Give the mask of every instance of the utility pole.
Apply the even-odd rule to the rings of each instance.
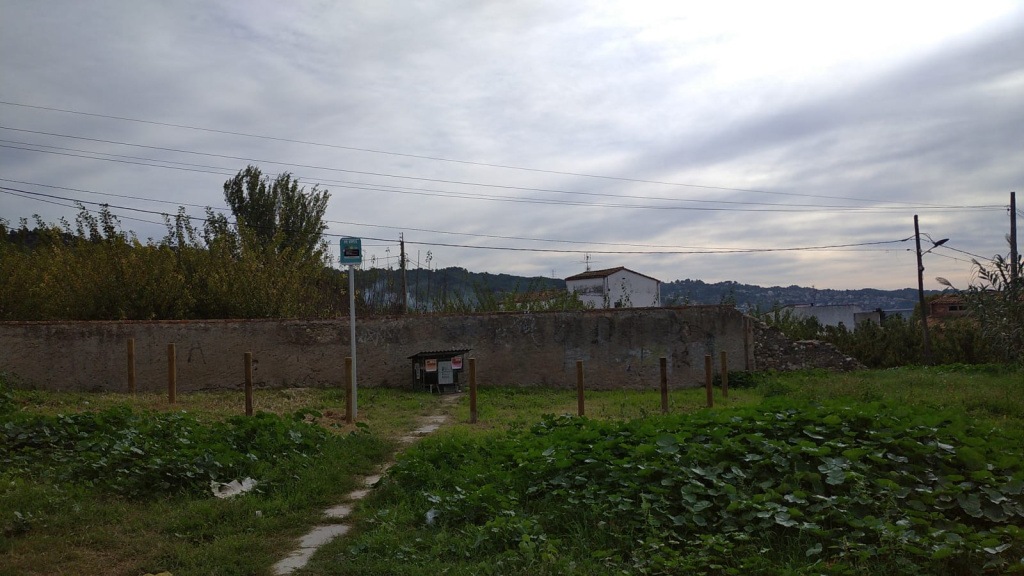
[[[408,299],[406,258],[404,238],[404,233],[400,233],[401,281],[402,296],[401,301],[401,314],[406,315],[408,312]]]
[[[1011,276],[1011,280],[1017,280],[1020,276],[1020,270],[1018,270],[1017,232],[1016,219],[1016,211],[1015,192],[1010,192],[1010,239],[1009,237],[1011,263],[1010,268]]]
[[[916,245],[917,267],[917,273],[919,293],[919,303],[921,311],[921,315],[923,335],[923,360],[925,365],[931,365],[931,351],[930,340],[927,321],[927,309],[925,299],[923,284],[923,274],[924,268],[922,262],[922,256],[918,218],[918,215],[914,215],[914,225]]]

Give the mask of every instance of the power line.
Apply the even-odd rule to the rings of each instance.
[[[865,207],[812,204],[783,204],[777,203],[676,198],[636,195],[621,195],[605,193],[544,190],[550,192],[601,197],[639,199],[730,205],[740,205],[779,206],[793,208],[835,208],[844,210],[861,211],[881,209],[900,210],[910,208],[905,206],[881,207]],[[152,162],[154,167],[169,167],[162,164],[172,164],[205,169],[196,172],[209,173],[205,170],[231,170],[222,167],[117,154],[10,140],[0,138],[0,142],[8,143],[8,147],[0,143],[0,147],[45,153],[52,153],[48,150],[39,150],[21,147],[26,146],[101,156],[108,156],[116,158],[144,162]],[[393,190],[381,190],[370,186],[382,186],[425,193],[431,192],[458,197],[468,197],[466,193],[438,190],[323,179],[318,179],[318,183],[332,184],[337,183],[349,188],[391,192]],[[68,156],[100,160],[110,160],[106,158],[68,154]],[[978,208],[978,206],[951,206],[948,208]],[[296,175],[296,179],[308,178]],[[489,199],[501,197],[483,196]],[[630,205],[614,205],[617,207]]]
[[[192,172],[214,174],[224,176],[231,176],[229,174],[191,168],[172,166],[165,166],[114,158],[100,158],[71,153],[46,150],[40,150],[4,144],[0,144],[0,148],[4,148],[22,150],[42,153],[95,160],[100,160],[125,164],[153,167],[157,167]]]
[[[906,210],[912,206],[870,207],[823,205],[805,205],[689,199],[652,198],[670,201],[733,205],[724,207],[702,207],[603,203],[546,199],[535,199],[475,193],[425,189],[378,184],[354,183],[343,181],[322,180],[321,183],[344,182],[336,187],[347,189],[413,195],[531,204],[631,209],[703,211],[758,212],[798,213],[851,212],[870,212],[896,210]],[[112,156],[116,158],[106,158],[49,150],[40,150],[0,143],[0,147],[95,160],[219,175],[229,177],[234,175],[225,169],[194,164],[142,158],[142,162],[123,159],[136,157],[95,152],[84,152],[88,154]],[[637,199],[651,199],[651,197],[615,195],[609,194],[538,189],[479,184],[479,185],[579,195]],[[948,206],[917,206],[917,210],[989,210],[997,207],[982,205],[966,205]],[[782,208],[741,208],[734,205],[787,206],[800,209]],[[182,166],[200,166],[224,171],[199,170]],[[66,148],[31,144],[59,150],[67,150]],[[162,163],[182,165],[178,166],[167,166]],[[158,162],[163,164],[149,164],[145,162]]]
[[[943,248],[967,255],[977,258],[985,260],[989,259],[989,257],[979,255],[952,247],[947,244],[944,244],[938,247]]]
[[[406,244],[437,246],[459,248],[538,252],[548,252],[576,254],[588,254],[653,255],[661,254],[670,255],[717,254],[761,253],[803,251],[820,251],[851,247],[877,245],[904,242],[910,239],[906,239],[861,243],[834,245],[785,248],[733,249],[711,250],[665,251],[619,251],[543,249],[508,247],[496,247],[420,242],[406,240]]]
[[[463,245],[446,243],[406,241],[408,244],[486,250],[581,254],[590,253],[607,254],[664,255],[709,254],[762,253],[800,251],[815,251],[899,243],[909,241],[913,236],[904,239],[820,246],[777,248],[735,249],[716,249],[659,251],[619,250],[615,251],[589,250],[577,250],[507,247]],[[90,204],[170,217],[170,214],[155,211],[95,202],[75,200],[64,197],[0,186],[0,192],[16,195],[28,194],[29,195]],[[206,222],[210,219],[186,215],[182,215],[191,220]],[[370,240],[388,242],[390,239],[363,237]],[[324,233],[323,236],[344,237],[344,235]]]
[[[29,148],[20,148],[17,146],[33,146],[38,148],[42,148],[100,156],[108,156],[117,158],[147,162],[167,164],[214,170],[230,171],[231,169],[222,167],[175,161],[141,157],[103,152],[99,152],[88,150],[26,142],[4,139],[0,139],[0,142],[12,145],[7,147],[17,149],[41,152],[47,152],[44,150],[36,150]]]
[[[419,155],[331,144],[215,129],[188,125],[77,111],[37,105],[31,105],[0,100],[0,104],[50,111],[140,123],[221,134],[322,147],[444,162],[549,174],[590,178],[678,187],[688,187],[715,190],[801,197],[836,199],[863,202],[889,203],[898,204],[894,201],[861,199],[837,196],[818,195],[736,188],[661,181],[574,172],[543,169],[479,162],[423,155]]]
[[[87,204],[162,216],[170,218],[179,216],[176,214],[172,214],[164,212],[98,202],[80,200],[48,194],[23,190],[15,188],[5,187],[0,187],[0,192],[4,192],[10,194],[23,197],[27,194],[36,197],[51,198],[74,202],[83,204]],[[182,214],[182,216],[191,220],[202,222],[209,222],[210,219],[186,214]],[[333,234],[324,232],[322,236],[337,237],[339,238],[347,236],[342,234]],[[389,242],[391,239],[368,237],[363,238],[376,241]],[[149,221],[143,221],[154,224],[161,224],[161,223]],[[229,224],[237,224],[237,222],[229,221]],[[60,205],[71,208],[76,206]]]
[[[411,231],[484,238],[570,244],[627,246],[649,248],[675,248],[722,251],[734,250],[732,248],[712,247],[699,247],[672,245],[633,244],[618,242],[584,241],[525,237],[484,234],[466,233],[417,228],[369,224],[355,222],[328,220],[323,222],[354,226],[390,229],[402,231]],[[136,196],[99,192],[81,189],[35,183],[31,182],[0,178],[1,181],[86,193],[150,202],[155,202],[201,208],[211,208],[206,206],[162,200],[153,200]],[[227,207],[220,206],[212,208],[221,212],[229,212]]]
[[[640,195],[622,195],[603,193],[538,189],[532,190],[581,195],[616,198],[622,198],[733,205],[751,205],[811,208],[833,208],[858,211],[891,210],[902,210],[910,208],[927,209],[994,209],[999,205],[927,205],[923,206],[905,205],[886,207],[866,207],[814,204],[787,204],[777,203],[676,198]],[[171,164],[226,172],[221,175],[231,176],[230,168],[183,162],[101,152],[3,139],[0,142],[16,145],[27,146],[102,156],[106,156],[143,162],[153,162],[155,167],[167,167],[160,164]],[[371,188],[377,186],[422,192],[433,192],[456,195],[465,194],[451,191],[418,188],[390,185],[327,179],[316,179],[319,184],[338,184],[345,188],[360,189],[375,191],[393,191]],[[46,153],[46,150],[0,145],[2,147]],[[298,180],[311,180],[314,178],[292,174]],[[101,160],[107,159],[86,156],[82,158]],[[199,155],[206,153],[192,152]],[[196,172],[209,173],[203,170]],[[134,144],[123,144],[129,146]]]
[[[931,254],[944,258],[967,264],[973,264],[973,262],[965,260],[961,258],[958,258],[954,256],[951,256],[936,252],[932,252]]]
[[[77,209],[84,208],[83,206],[70,205],[35,197],[17,193],[5,188],[0,187],[0,191],[11,195],[28,199],[47,203],[68,208]],[[122,215],[115,216],[120,220],[129,220],[144,223],[160,225],[166,224],[163,222],[159,222],[131,217]],[[85,208],[88,212],[95,212],[97,211]]]
[[[50,185],[32,182],[16,180],[4,178],[0,178],[0,181],[33,186],[77,192],[135,200],[141,201],[199,208],[209,208],[211,206],[165,200],[145,198],[135,196],[118,194],[106,192],[101,192],[69,187]],[[214,207],[214,209],[222,211],[227,211],[227,207]]]
[[[354,226],[389,229],[403,231],[411,231],[482,238],[531,241],[538,242],[595,245],[606,245],[654,248],[693,248],[688,246],[668,245],[632,244],[617,242],[583,241],[554,239],[457,232],[419,228],[370,224],[355,222],[328,220],[323,222]],[[210,208],[210,206],[164,200],[151,199],[135,196],[93,191],[83,189],[37,183],[4,178],[0,178],[1,181],[34,186],[121,198],[148,202],[152,202],[199,208]],[[228,207],[219,206],[211,208],[222,212],[229,211]]]
[[[689,246],[669,245],[633,244],[618,242],[585,241],[541,238],[458,232],[409,227],[383,225],[344,221],[329,220],[325,219],[324,222],[329,223],[363,227],[388,229],[402,231],[410,231],[483,238],[569,244],[626,246],[653,248],[694,248]],[[77,192],[107,196],[148,202],[152,202],[199,208],[210,208],[212,207],[197,204],[183,203],[165,200],[151,199],[135,196],[93,191],[83,189],[37,183],[4,178],[0,178],[0,181]],[[212,208],[221,212],[229,211],[228,207],[218,206]]]
[[[822,208],[830,208],[843,211],[874,211],[886,209],[902,210],[911,208],[924,209],[991,209],[996,206],[979,205],[975,206],[927,204],[908,204],[892,201],[880,201],[898,206],[890,207],[818,205],[812,204],[786,204],[639,196],[573,191],[430,178],[346,169],[259,159],[125,142],[0,126],[0,129],[48,136],[185,154],[213,157],[259,164],[269,164],[380,177],[521,191],[618,198],[623,199],[648,199],[675,202],[774,206],[812,208],[816,210],[769,209],[759,210],[736,208],[709,208],[666,206],[651,206],[627,204],[603,204],[550,200],[528,199],[446,191],[400,193],[539,204],[624,208],[658,209],[713,210],[717,211],[732,210],[774,212],[797,212],[818,211]],[[8,145],[0,145],[2,147],[45,153],[132,164],[145,165],[135,161],[85,156],[46,150],[36,150]],[[811,197],[830,198],[861,202],[866,200],[842,197],[803,195]],[[193,164],[149,159],[141,159],[146,161],[198,166]],[[186,168],[158,165],[158,167],[190,171]],[[224,174],[203,170],[190,170],[194,172]],[[58,147],[30,144],[36,146],[63,149]],[[85,152],[94,155],[107,154],[96,152]],[[365,189],[375,191],[392,191],[369,188]],[[125,159],[123,155],[110,155]],[[733,191],[745,191],[740,188]]]

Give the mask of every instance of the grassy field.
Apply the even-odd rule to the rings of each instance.
[[[481,388],[478,425],[469,425],[468,397],[447,408],[437,396],[392,390],[360,390],[360,427],[344,424],[344,396],[334,389],[258,390],[255,409],[267,412],[265,426],[277,432],[258,440],[267,453],[246,452],[254,434],[237,416],[243,410],[239,393],[181,394],[173,407],[158,395],[72,394],[0,389],[0,424],[9,438],[53,438],[52,428],[71,426],[78,436],[96,432],[101,440],[65,442],[59,459],[26,458],[0,448],[0,574],[264,574],[319,517],[320,510],[337,502],[357,485],[355,479],[391,457],[398,437],[414,428],[418,416],[448,411],[453,423],[405,452],[397,469],[356,509],[354,533],[323,548],[301,574],[783,573],[906,572],[900,553],[930,573],[956,573],[965,566],[981,574],[1017,570],[1024,550],[1020,533],[998,527],[1024,523],[1022,516],[1010,517],[1021,500],[1013,482],[1024,482],[1024,373],[1009,368],[957,366],[841,374],[810,372],[737,378],[727,401],[716,394],[716,409],[705,410],[704,390],[672,391],[669,417],[661,417],[658,391],[587,392],[587,420],[544,417],[576,412],[574,390]],[[764,413],[810,430],[800,450],[822,450],[863,430],[842,429],[844,417],[870,429],[867,410],[891,429],[931,427],[932,444],[960,447],[964,438],[977,445],[960,451],[982,461],[942,460],[946,478],[961,473],[1010,512],[1007,518],[973,504],[976,494],[961,486],[956,493],[967,503],[949,525],[930,528],[946,536],[911,542],[904,527],[881,514],[879,526],[853,528],[843,514],[832,514],[826,522],[791,514],[814,515],[796,502],[777,509],[774,496],[813,500],[815,483],[835,498],[873,499],[871,470],[836,452],[814,455],[812,476],[788,479],[797,462],[775,469],[736,469],[761,483],[778,480],[770,490],[736,477],[714,498],[698,498],[699,515],[676,497],[681,489],[665,470],[698,468],[703,475],[689,480],[710,486],[707,474],[736,474],[717,470],[715,460],[741,457],[698,451],[699,446],[730,447],[731,443],[702,437],[710,429],[729,437],[757,437]],[[168,473],[147,454],[160,449],[139,440],[167,418],[165,428],[184,427],[223,458],[218,467],[195,468],[196,475],[225,469],[251,472],[262,481],[260,491],[232,500],[213,499],[186,481],[160,489]],[[849,532],[892,533],[872,556],[845,555],[825,532],[831,522]],[[635,437],[595,456],[584,447],[626,434]],[[110,454],[133,448],[148,453],[118,465]],[[927,475],[918,469],[885,469],[898,485],[903,474]],[[209,439],[211,433],[243,438],[230,447]],[[762,561],[745,567],[718,548]],[[957,531],[957,523],[987,536],[978,540]],[[926,446],[919,455],[921,467],[937,456]],[[241,455],[255,454],[255,462],[231,460],[239,445]],[[909,446],[912,439],[897,430],[891,441]],[[737,522],[758,526],[754,533],[732,530]],[[296,449],[293,433],[312,439]],[[702,534],[693,521],[716,528]],[[152,492],[141,490],[152,474]],[[917,450],[905,447],[913,465]],[[537,487],[555,499],[539,498]]]

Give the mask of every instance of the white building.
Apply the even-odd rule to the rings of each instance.
[[[566,287],[568,292],[576,292],[584,303],[590,303],[596,308],[643,307],[659,307],[661,303],[660,296],[660,281],[655,279],[622,267],[608,269],[589,271],[566,278]]]
[[[811,305],[787,305],[784,309],[789,311],[797,318],[816,317],[823,326],[843,326],[852,331],[857,325],[865,320],[869,320],[876,324],[881,324],[881,314],[877,311],[863,312],[859,306],[853,305]]]

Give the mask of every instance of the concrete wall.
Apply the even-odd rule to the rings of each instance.
[[[575,361],[584,360],[587,388],[658,387],[660,356],[667,356],[670,385],[684,387],[703,385],[705,353],[713,354],[717,370],[720,351],[727,351],[729,370],[754,369],[753,330],[749,319],[731,307],[704,307],[598,310],[569,312],[507,313],[454,316],[441,315],[378,318],[357,321],[357,365],[359,386],[411,387],[411,362],[406,358],[416,352],[456,348],[471,348],[466,358],[477,358],[479,384],[575,387]],[[167,343],[176,342],[178,391],[241,387],[243,383],[243,353],[251,350],[256,361],[255,381],[262,386],[340,386],[344,381],[344,359],[350,352],[348,319],[342,320],[262,320],[234,321],[0,323],[0,371],[14,372],[29,385],[55,390],[127,390],[126,339],[135,338],[137,386],[141,392],[167,389]]]

